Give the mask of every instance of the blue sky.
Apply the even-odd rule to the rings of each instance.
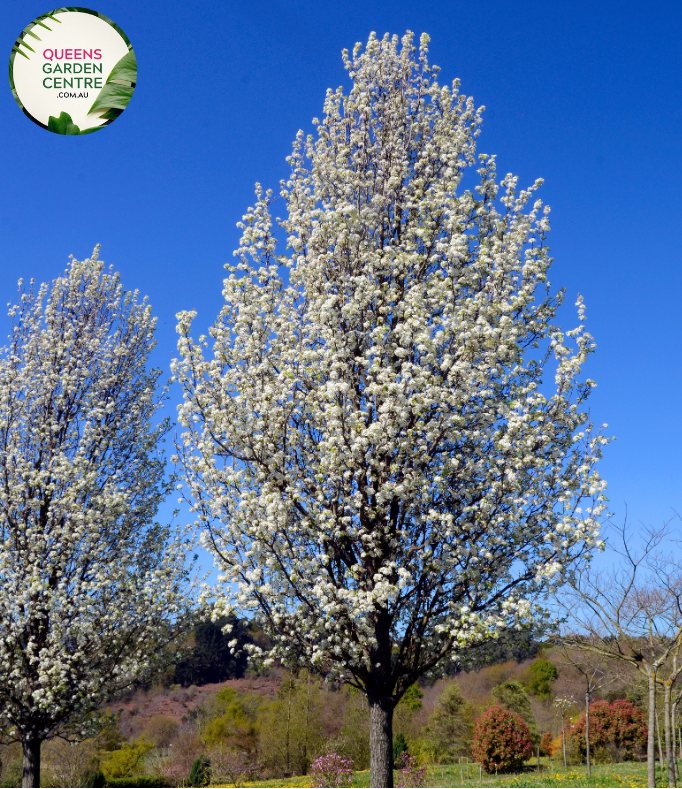
[[[371,33],[427,32],[431,36],[430,61],[441,66],[441,81],[460,77],[463,92],[487,107],[478,151],[497,154],[500,173],[515,172],[523,185],[543,176],[542,198],[552,206],[552,285],[565,287],[570,306],[579,292],[586,298],[588,325],[598,344],[586,373],[599,383],[591,401],[592,417],[618,439],[607,450],[601,469],[616,518],[622,520],[627,502],[630,520],[656,524],[682,509],[680,298],[681,294],[682,164],[682,7],[677,3],[591,2],[374,2],[228,2],[100,0],[94,8],[115,20],[130,37],[138,59],[138,86],[126,113],[106,130],[79,138],[46,133],[21,114],[7,86],[1,93],[0,293],[5,303],[14,297],[18,278],[51,279],[64,269],[69,254],[84,258],[101,242],[103,259],[121,271],[125,286],[148,295],[160,320],[155,363],[167,369],[176,345],[175,312],[196,307],[201,330],[207,326],[220,308],[222,271],[240,237],[235,224],[252,201],[254,182],[275,188],[288,171],[285,161],[298,128],[312,131],[311,118],[321,114],[325,88],[349,83],[339,54]],[[53,7],[40,2],[18,0],[5,6],[0,22],[7,58],[16,35],[35,17]],[[573,309],[563,315],[566,328],[573,327]]]

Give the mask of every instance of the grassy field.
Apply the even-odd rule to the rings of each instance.
[[[646,787],[646,765],[641,763],[625,763],[614,765],[597,765],[592,767],[592,775],[588,780],[586,766],[570,766],[542,764],[540,770],[533,766],[520,773],[501,776],[473,775],[467,780],[465,765],[463,781],[458,766],[430,770],[427,781],[429,786],[436,787],[612,787]],[[470,774],[474,772],[470,767]]]
[[[480,779],[478,765],[446,765],[428,768],[426,787],[461,787],[468,789],[476,787],[646,787],[646,764],[631,762],[619,764],[593,766],[591,779],[587,777],[586,766],[570,766],[566,768],[556,763],[549,763],[547,759],[543,759],[539,771],[535,764],[528,766],[524,772],[499,776],[482,774]],[[294,778],[242,783],[238,785],[245,787],[312,787],[310,776],[300,776]],[[353,787],[369,787],[369,770],[354,773]],[[667,785],[667,775],[661,775],[657,769],[657,785],[662,786]]]

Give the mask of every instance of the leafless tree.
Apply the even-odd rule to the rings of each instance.
[[[584,681],[585,723],[585,735],[587,774],[591,778],[591,752],[590,748],[589,711],[590,700],[594,694],[605,686],[614,682],[617,678],[610,669],[607,660],[603,655],[583,649],[572,648],[563,644],[563,651],[562,662],[571,667],[580,674]],[[565,741],[564,743],[564,760],[565,758]]]
[[[566,710],[576,705],[575,701],[571,698],[560,697],[555,699],[554,705],[561,717],[562,739],[562,750],[564,767],[568,766],[567,765],[566,746],[565,727]]]
[[[565,646],[597,655],[604,659],[628,663],[647,678],[649,703],[647,757],[647,782],[649,787],[655,787],[655,755],[656,691],[658,685],[663,690],[666,752],[668,765],[673,765],[671,726],[672,690],[682,669],[680,663],[682,644],[682,570],[677,555],[672,526],[669,521],[663,527],[646,529],[639,533],[640,547],[636,548],[634,539],[626,522],[622,527],[612,526],[608,551],[613,562],[610,570],[584,565],[562,579],[565,583],[555,598],[565,614],[570,632],[564,634],[562,641]],[[676,770],[674,766],[668,772],[669,787],[676,787]]]

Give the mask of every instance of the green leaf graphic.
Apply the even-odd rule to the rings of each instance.
[[[70,135],[79,135],[88,134],[97,131],[102,128],[101,126],[89,128],[81,131],[77,125],[73,123],[71,116],[67,112],[62,112],[58,119],[51,115],[48,120],[48,130],[59,134]]]
[[[131,86],[125,86],[115,83],[108,83],[103,87],[89,111],[89,114],[98,110],[114,108],[125,109],[133,94],[134,88]]]
[[[99,116],[102,119],[116,119],[122,114],[123,110],[117,108],[113,108]]]
[[[62,8],[55,11],[41,15],[22,31],[22,33],[16,41],[12,49],[12,53],[18,53],[30,60],[30,57],[22,50],[18,47],[23,46],[35,54],[35,50],[32,49],[25,40],[25,36],[30,36],[39,41],[43,40],[33,32],[32,27],[39,26],[50,32],[53,30],[40,20],[49,19],[60,24],[63,24],[55,17],[51,15]],[[10,78],[13,80],[13,76]]]
[[[76,135],[80,134],[80,130],[78,126],[74,124],[70,115],[62,111],[58,119],[51,115],[48,120],[48,130],[59,134],[68,135]]]
[[[137,67],[135,53],[131,50],[117,62],[107,80],[107,83],[114,81],[118,81],[122,82],[135,84],[137,79]]]
[[[137,78],[137,67],[135,53],[131,50],[118,61],[107,79],[106,83],[98,95],[88,114],[101,110],[109,111],[115,109],[122,111],[126,108],[133,94]],[[103,117],[111,117],[107,112]]]

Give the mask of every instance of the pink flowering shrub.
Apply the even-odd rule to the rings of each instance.
[[[395,787],[422,787],[425,785],[426,773],[426,766],[419,768],[415,757],[410,756],[405,750],[395,762],[395,766],[397,773],[395,777]]]
[[[510,772],[520,769],[525,761],[532,755],[532,744],[527,725],[519,715],[495,704],[484,712],[476,721],[473,738],[473,755],[487,773]]]
[[[320,757],[312,764],[311,768],[312,786],[318,788],[350,787],[352,782],[353,770],[353,761],[342,757],[334,753],[329,753],[324,756]]]

